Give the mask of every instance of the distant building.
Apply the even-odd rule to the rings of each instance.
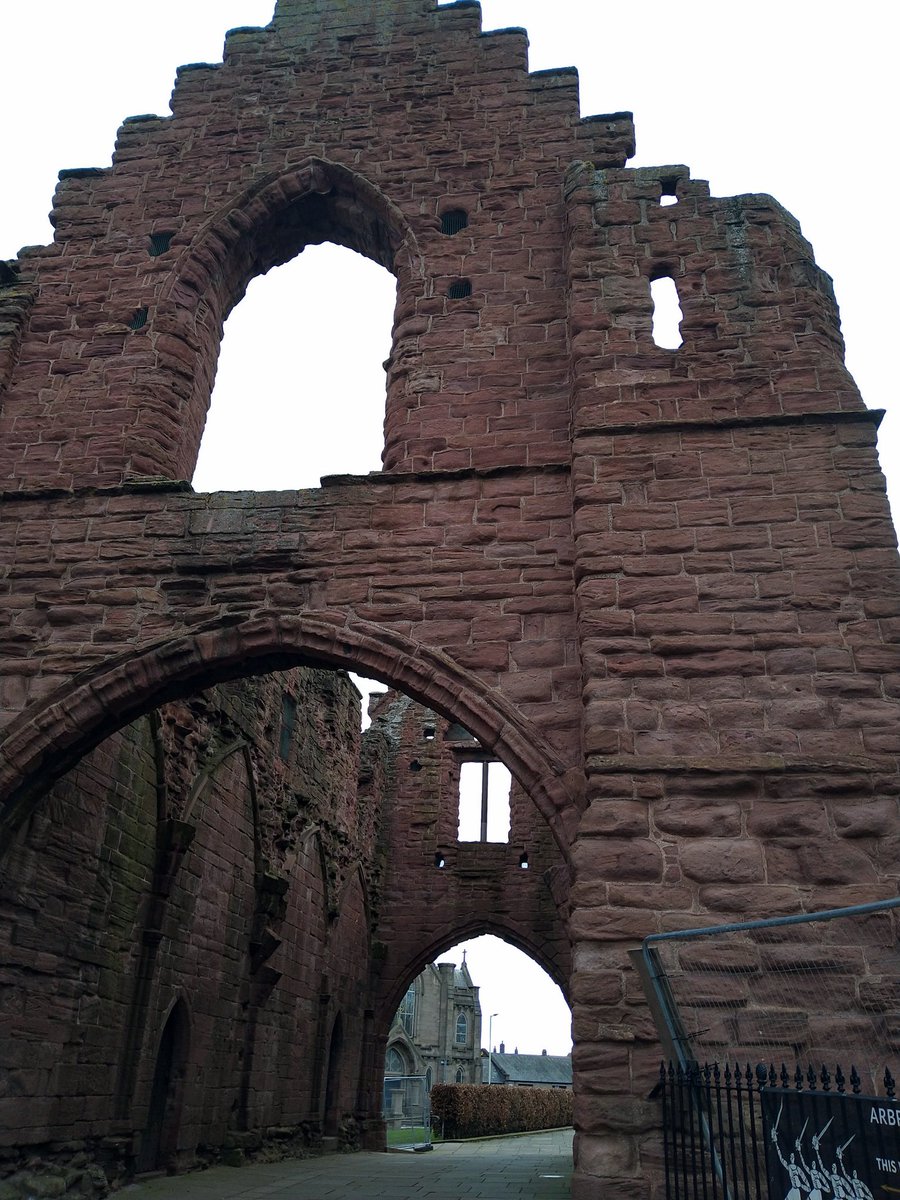
[[[548,1055],[546,1051],[538,1055],[532,1054],[506,1053],[502,1042],[499,1053],[493,1052],[484,1056],[482,1060],[482,1079],[483,1083],[501,1084],[522,1087],[572,1087],[572,1055],[560,1056]]]
[[[395,1017],[389,1036],[385,1062],[385,1079],[407,1075],[424,1075],[429,1090],[434,1083],[481,1083],[481,1011],[478,996],[479,989],[473,983],[464,957],[462,965],[458,967],[451,963],[429,964],[410,986]]]

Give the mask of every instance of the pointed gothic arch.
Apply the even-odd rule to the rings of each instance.
[[[580,813],[563,780],[564,766],[538,730],[503,695],[460,666],[450,656],[383,627],[344,614],[312,612],[300,615],[269,609],[238,623],[212,626],[174,639],[156,642],[116,658],[70,682],[25,712],[10,726],[0,749],[0,830],[12,832],[38,802],[49,785],[106,736],[169,699],[203,689],[212,683],[299,665],[314,665],[359,671],[394,686],[464,725],[478,740],[508,766],[547,821],[566,863],[569,859],[569,847]]]
[[[394,391],[391,364],[402,355],[407,363],[415,348],[399,333],[399,318],[411,298],[430,286],[415,235],[399,208],[382,190],[358,172],[324,158],[312,156],[290,170],[261,177],[210,218],[176,260],[169,281],[160,294],[154,322],[166,335],[157,347],[161,371],[176,381],[177,413],[167,413],[178,444],[172,472],[174,478],[191,478],[212,390],[224,322],[253,278],[296,257],[307,245],[329,242],[356,251],[394,273],[398,285],[394,343],[388,363],[388,398]]]

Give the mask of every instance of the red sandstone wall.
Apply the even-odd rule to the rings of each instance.
[[[219,679],[307,662],[360,667],[469,728],[509,764],[554,837],[530,828],[564,905],[570,865],[578,1196],[647,1197],[658,1165],[657,1111],[645,1099],[655,1044],[624,952],[648,932],[760,911],[795,911],[894,893],[897,883],[897,556],[875,449],[875,425],[843,367],[834,298],[794,220],[766,196],[716,200],[680,166],[624,171],[632,131],[627,116],[580,120],[572,74],[527,75],[521,32],[478,36],[478,8],[402,0],[339,7],[282,0],[273,29],[232,34],[224,65],[182,71],[170,119],[125,123],[112,169],[70,173],[57,196],[57,242],[24,257],[0,348],[2,478],[0,655],[3,827],[12,837],[50,782],[125,722]],[[355,246],[397,273],[398,304],[388,383],[385,464],[398,473],[297,495],[208,497],[138,479],[189,475],[200,436],[222,320],[252,275],[319,239]],[[399,772],[401,802],[414,815],[386,843],[415,869],[390,904],[446,888],[437,911],[468,917],[487,896],[510,923],[534,901],[504,859],[435,885],[427,854],[447,818]],[[685,311],[682,349],[663,351],[650,338],[650,280],[673,276]],[[334,1027],[339,984],[320,983],[314,1059],[323,1070]],[[59,885],[88,929],[96,885],[73,861],[68,883]],[[332,907],[351,865],[334,836],[335,870],[307,884]],[[372,1088],[379,1048],[374,1009],[363,1012],[364,1091]],[[27,1024],[50,1003],[15,974],[11,1002]],[[455,238],[439,234],[439,215],[457,205],[469,210],[470,226]],[[148,234],[171,230],[171,250],[150,258]],[[53,1097],[48,1061],[26,1086]],[[100,817],[76,836],[96,848],[105,836]],[[284,860],[307,841],[288,821]],[[472,296],[449,301],[448,284],[469,277]],[[554,917],[544,935],[563,968]],[[41,1101],[40,1121],[57,1121],[53,1100]],[[132,332],[127,322],[146,305],[148,323]],[[177,859],[180,816],[166,833]],[[244,1102],[261,1090],[251,1071]],[[64,1023],[77,1001],[64,994]]]
[[[575,72],[527,74],[525,32],[516,29],[481,36],[478,7],[397,3],[389,23],[355,29],[352,56],[334,28],[299,31],[308,17],[283,6],[273,28],[231,33],[222,66],[193,65],[179,71],[170,118],[129,120],[120,128],[112,168],[65,172],[54,202],[55,244],[29,253],[21,264],[23,283],[38,288],[0,424],[0,478],[18,487],[116,482],[143,476],[190,478],[205,417],[223,320],[254,274],[294,256],[307,242],[333,241],[356,248],[397,273],[399,289],[388,385],[385,463],[392,469],[538,464],[567,457],[568,419],[561,173],[574,157],[622,166],[633,142],[629,114],[581,121]],[[455,239],[439,234],[439,214],[459,206],[471,212],[470,227]],[[170,251],[151,258],[148,239],[154,231],[174,234]],[[472,281],[470,299],[449,301],[446,289],[460,277]],[[74,292],[78,298],[75,321],[59,324]],[[147,308],[147,323],[137,332],[128,329],[135,313]]]
[[[370,876],[374,811],[357,811],[358,694],[347,681],[323,672],[295,672],[214,690],[164,709],[104,741],[46,797],[3,859],[3,994],[16,1001],[6,1009],[1,1059],[12,1083],[2,1104],[3,1160],[15,1167],[17,1147],[61,1162],[61,1144],[98,1154],[111,1173],[141,1164],[141,1136],[148,1122],[156,1053],[165,1020],[177,1000],[186,1003],[190,1029],[176,1157],[182,1165],[230,1146],[252,1151],[270,1127],[291,1130],[301,1143],[320,1135],[325,1064],[318,1045],[325,1008],[342,1012],[350,1031],[335,1120],[355,1111],[368,965],[368,926],[361,871]],[[297,701],[297,720],[286,747],[280,729],[285,696]]]

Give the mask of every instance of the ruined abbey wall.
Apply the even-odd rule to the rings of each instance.
[[[216,682],[310,663],[368,673],[467,729],[510,768],[532,807],[533,833],[570,946],[562,948],[552,911],[527,936],[567,978],[575,1022],[576,1196],[648,1197],[658,1161],[658,1109],[645,1098],[658,1045],[625,952],[649,932],[768,912],[798,912],[897,893],[898,559],[875,444],[878,414],[867,412],[845,368],[833,294],[795,220],[765,195],[717,199],[681,165],[628,170],[633,134],[628,113],[581,118],[573,71],[528,74],[523,31],[483,34],[472,0],[438,9],[431,0],[281,0],[270,28],[231,33],[223,64],[182,70],[169,117],[125,121],[111,168],[66,172],[55,200],[55,243],[23,254],[0,293],[0,589],[0,794],[6,843],[44,811],[47,788],[119,729]],[[320,240],[354,247],[395,272],[399,289],[387,383],[384,472],[299,493],[195,495],[189,488],[224,319],[253,276]],[[673,278],[684,310],[680,350],[652,342],[650,282]],[[364,1013],[364,1075],[372,1084],[378,1032]],[[344,907],[361,924],[360,884],[351,883]],[[235,826],[234,872],[248,837]]]
[[[300,1150],[316,1145],[356,1108],[364,1002],[358,976],[366,971],[370,930],[363,892],[377,879],[377,801],[357,802],[358,694],[349,682],[331,672],[293,672],[219,688],[159,709],[108,738],[50,791],[3,858],[3,995],[9,998],[2,1046],[6,1075],[0,1156],[6,1174],[36,1154],[63,1170],[78,1153],[120,1179],[133,1170],[182,1165],[257,1148],[273,1128]],[[163,1030],[176,1006],[184,1006],[188,1034],[180,1080],[169,1089],[169,1112],[154,1111],[154,1078]],[[349,1030],[335,1076],[334,1114],[324,1114],[320,1094],[328,1040],[338,1017]]]

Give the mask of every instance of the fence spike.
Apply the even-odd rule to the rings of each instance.
[[[822,1090],[826,1093],[830,1091],[830,1087],[831,1079],[830,1074],[824,1062],[822,1065],[821,1072]]]
[[[789,1086],[789,1077],[787,1068],[785,1063],[782,1061],[780,1075],[780,1080],[782,1088],[786,1090]]]
[[[804,1078],[801,1066],[797,1063],[794,1076],[794,1084],[795,1088],[798,1092],[803,1090],[804,1086]]]
[[[777,1074],[773,1063],[769,1068],[768,1079],[769,1086],[774,1088],[777,1084]]]
[[[807,1071],[807,1080],[808,1090],[813,1091],[817,1091],[817,1078],[816,1073],[810,1062]]]
[[[835,1080],[838,1093],[844,1095],[846,1090],[845,1085],[845,1077],[840,1065],[838,1063],[835,1073]]]
[[[859,1095],[861,1091],[861,1079],[855,1065],[851,1064],[851,1070],[850,1074],[851,1088],[854,1095]]]
[[[887,1096],[891,1099],[895,1099],[895,1091],[896,1087],[894,1078],[889,1070],[886,1066],[884,1076],[884,1083]]]

